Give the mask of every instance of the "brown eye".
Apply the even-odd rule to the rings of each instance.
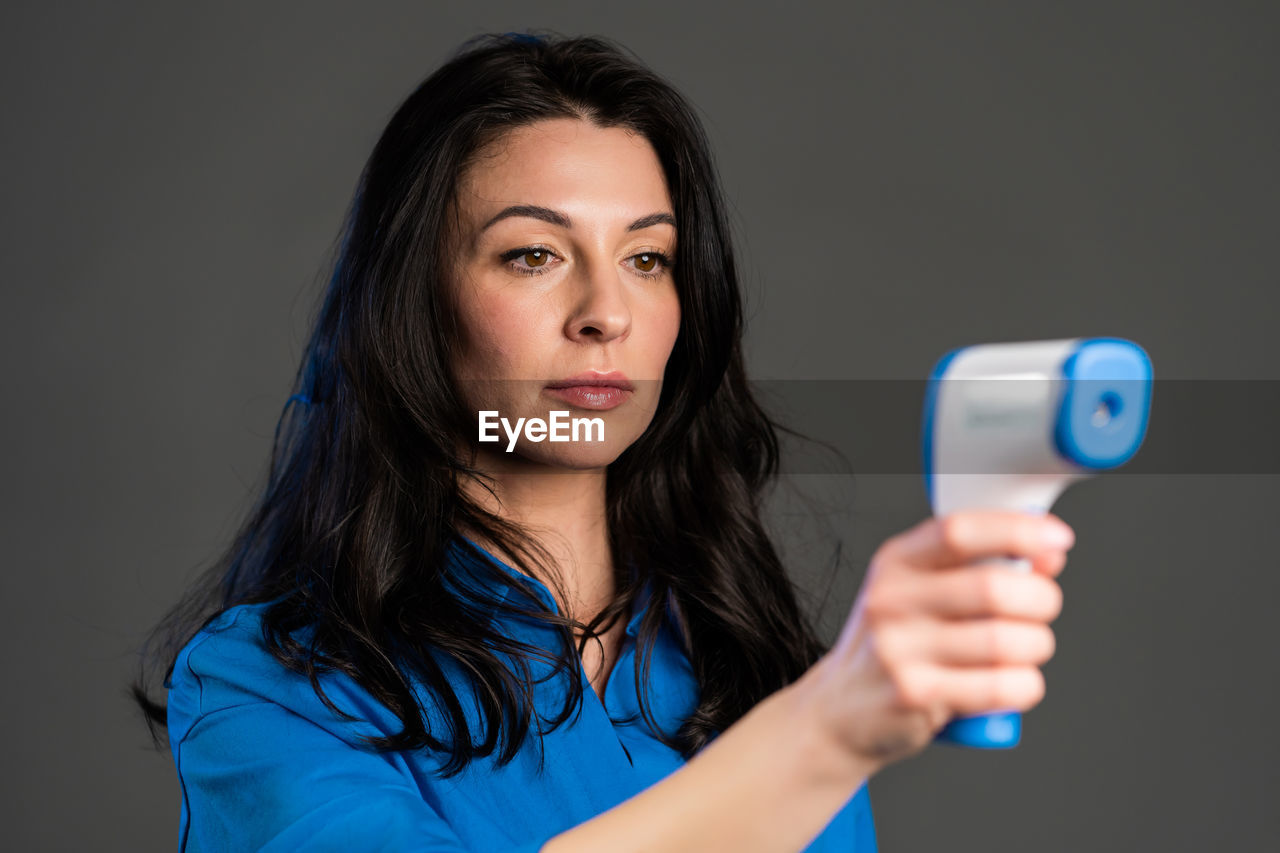
[[[644,253],[636,256],[637,262],[637,269],[643,272],[649,272],[653,270],[659,260],[656,255],[648,253]]]
[[[521,255],[525,261],[527,266],[532,267],[539,267],[545,265],[547,254],[544,250],[532,250]]]

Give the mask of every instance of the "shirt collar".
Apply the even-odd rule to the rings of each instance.
[[[510,579],[510,583],[499,583],[496,588],[490,590],[493,601],[485,603],[482,608],[490,626],[500,613],[496,604],[505,602],[512,597],[516,584],[521,584],[530,589],[553,612],[557,612],[557,604],[550,590],[540,581],[519,571],[494,555],[468,537],[462,536],[464,540],[470,544],[493,565],[497,567]],[[626,635],[632,637],[637,635],[639,626],[651,600],[651,581],[646,579],[639,592],[630,617],[625,628]],[[450,543],[448,549],[452,564],[465,568],[469,562],[457,543]]]

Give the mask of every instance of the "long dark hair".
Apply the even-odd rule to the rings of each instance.
[[[239,603],[264,603],[264,635],[273,656],[304,675],[330,707],[316,676],[331,667],[351,677],[403,720],[402,733],[367,741],[378,750],[428,748],[452,752],[446,776],[494,750],[506,722],[501,764],[515,756],[528,732],[533,705],[529,681],[515,681],[495,650],[518,656],[539,651],[496,634],[478,614],[480,603],[552,625],[563,643],[556,667],[575,677],[584,645],[625,615],[647,581],[652,603],[638,629],[637,660],[646,662],[667,612],[680,625],[700,693],[696,710],[665,743],[689,757],[769,694],[794,681],[826,651],[813,630],[761,520],[761,495],[778,471],[778,428],[753,397],[743,370],[741,296],[719,182],[702,125],[686,99],[624,48],[605,38],[507,34],[473,38],[418,87],[395,112],[365,166],[346,218],[332,274],[276,434],[266,484],[229,548],[151,634],[144,647],[141,675],[130,687],[158,747],[157,728],[167,726],[166,707],[147,698],[147,672],[163,663],[168,682],[178,650],[216,615]],[[636,574],[619,573],[616,597],[588,626],[551,611],[530,596],[524,604],[469,598],[445,583],[446,552],[459,545],[475,554],[459,531],[473,529],[503,548],[526,575],[546,577],[549,558],[524,530],[470,501],[460,485],[477,475],[459,453],[458,436],[473,434],[449,370],[455,327],[443,280],[456,184],[476,152],[511,128],[563,116],[636,131],[651,143],[664,169],[680,236],[674,265],[682,319],[653,422],[607,469],[607,520],[615,567],[638,566]],[[460,702],[431,655],[444,653],[473,675],[488,729],[483,743],[473,743]],[[457,737],[446,744],[428,731],[410,684],[414,676],[438,698]],[[582,681],[569,676],[569,696],[556,727],[582,702]],[[498,568],[479,559],[474,563],[492,588],[505,580]],[[311,643],[299,643],[290,633],[307,625],[315,630]],[[637,671],[637,692],[650,719],[642,676]],[[574,655],[574,629],[586,630]]]

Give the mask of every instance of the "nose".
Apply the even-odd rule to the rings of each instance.
[[[576,341],[602,343],[627,337],[631,326],[632,317],[620,271],[610,259],[604,259],[580,265],[574,300],[567,319],[566,335]]]

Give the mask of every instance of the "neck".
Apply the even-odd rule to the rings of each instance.
[[[476,482],[468,482],[462,487],[469,497],[485,509],[522,526],[552,556],[564,582],[569,601],[560,601],[560,594],[548,584],[562,611],[585,624],[610,601],[615,592],[614,568],[609,544],[606,514],[606,468],[568,469],[534,463],[519,457],[501,457],[481,453],[471,464],[486,474],[493,493]],[[498,549],[495,544],[468,531],[468,535],[500,558],[512,562],[511,556]]]

